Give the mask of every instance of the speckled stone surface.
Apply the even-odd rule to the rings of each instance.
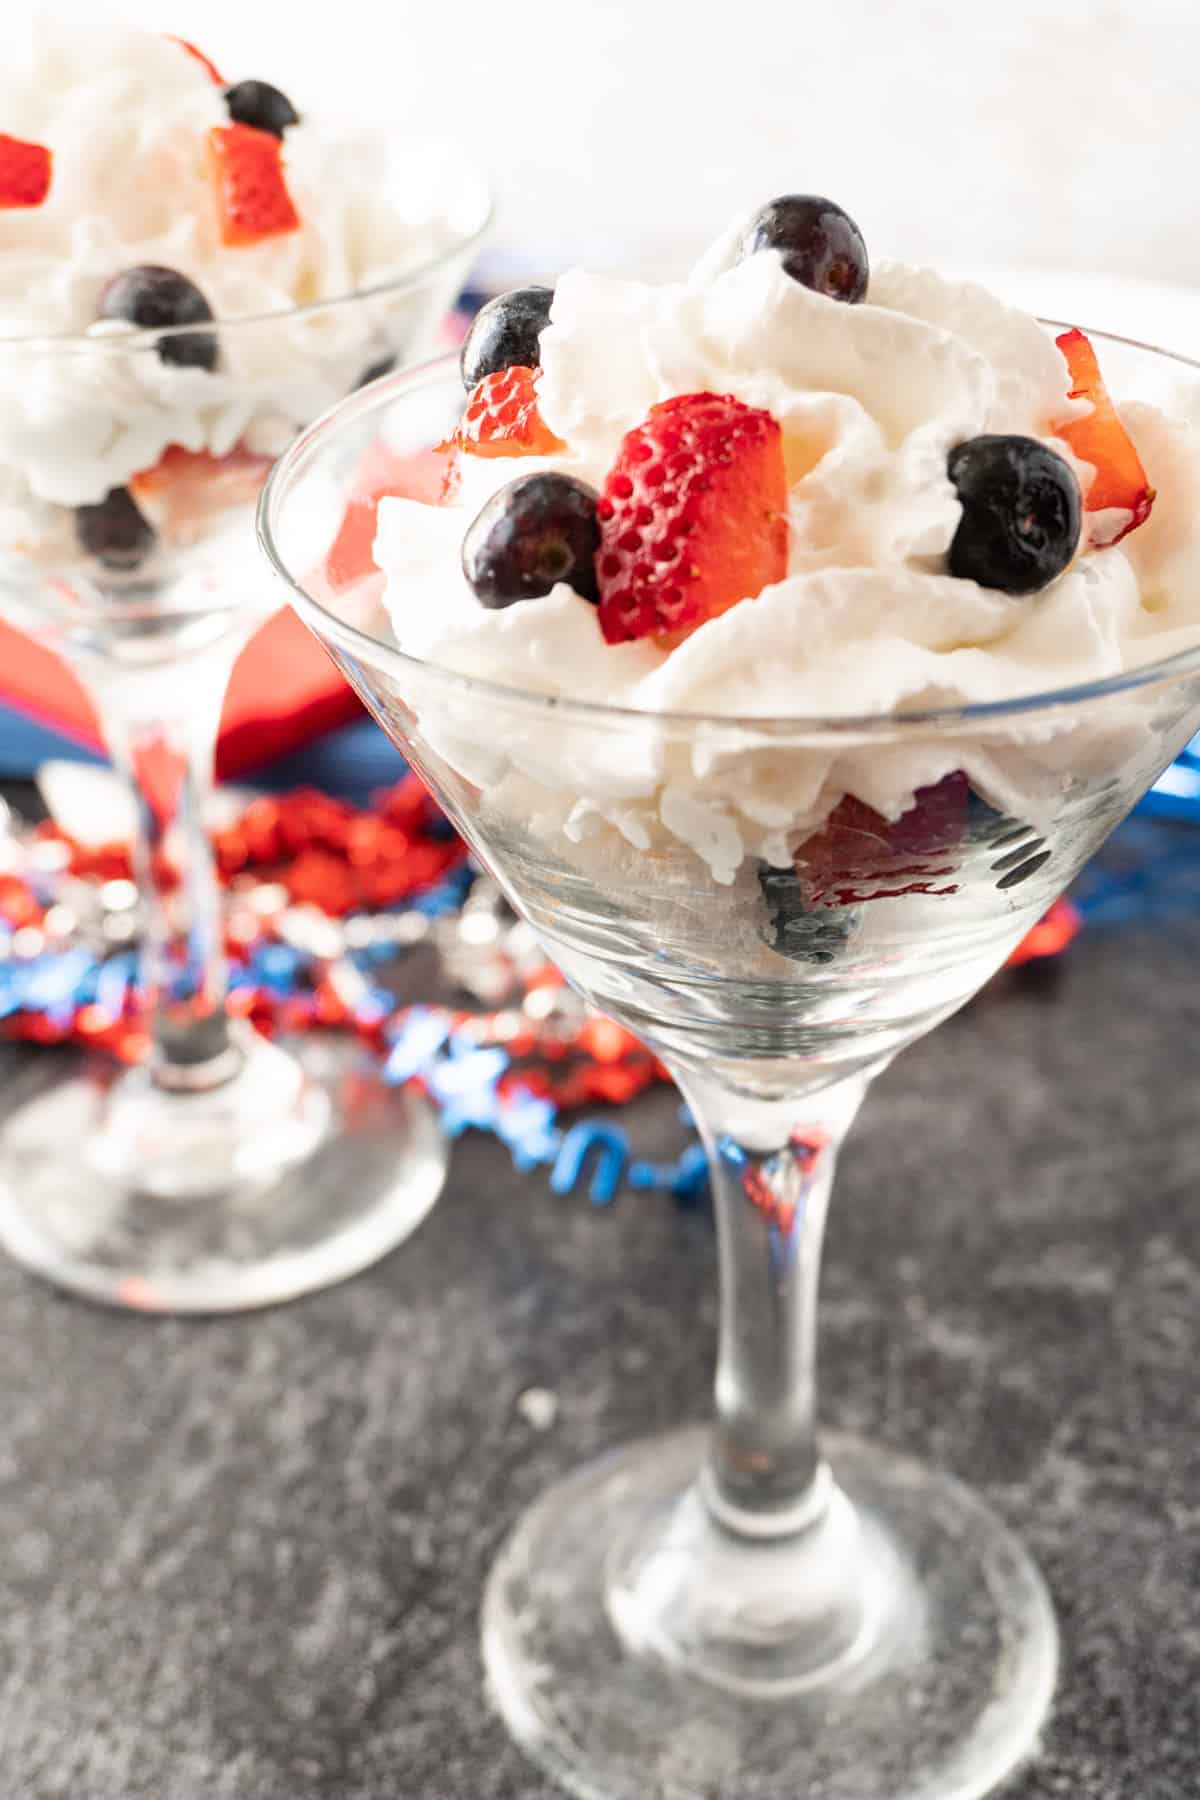
[[[271,1313],[197,1324],[118,1316],[60,1297],[8,1265],[0,1268],[3,1423],[0,1444],[0,1790],[10,1800],[545,1800],[556,1792],[509,1745],[482,1698],[476,1619],[483,1575],[506,1527],[545,1484],[603,1447],[705,1412],[715,1316],[711,1225],[657,1196],[627,1196],[605,1213],[514,1175],[493,1143],[460,1144],[444,1200],[415,1238],[382,1266],[341,1288]],[[877,1086],[845,1155],[828,1247],[822,1344],[827,1418],[933,1457],[985,1491],[1038,1554],[1063,1626],[1065,1669],[1042,1757],[1008,1791],[1018,1800],[1181,1800],[1200,1793],[1200,925],[1085,937],[1057,995],[994,993],[899,1060]],[[666,1154],[680,1136],[672,1096],[660,1093],[631,1115],[641,1146]],[[538,1430],[518,1402],[534,1386],[558,1396],[556,1422]],[[7,1065],[9,1103],[46,1065],[14,1056]]]

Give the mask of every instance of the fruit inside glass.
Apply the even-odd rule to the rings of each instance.
[[[437,461],[423,452],[451,429],[463,403],[458,363],[446,358],[351,399],[296,442],[269,478],[260,505],[260,541],[296,607],[581,994],[635,1031],[665,1060],[692,1110],[708,1152],[721,1266],[713,1421],[652,1436],[568,1474],[518,1521],[488,1580],[482,1649],[491,1693],[518,1742],[573,1793],[595,1800],[796,1800],[968,1800],[989,1792],[1034,1750],[1056,1684],[1057,1632],[1045,1586],[1019,1540],[986,1500],[891,1442],[818,1427],[816,1398],[816,1305],[822,1231],[840,1145],[876,1072],[978,991],[1200,725],[1200,645],[1166,663],[1072,690],[896,716],[762,718],[636,711],[516,690],[405,655],[391,632],[370,545],[381,492],[438,493]],[[654,767],[700,771],[710,794],[732,796],[769,769],[778,803],[804,815],[816,770],[836,771],[846,797],[781,860],[735,854],[721,872],[678,831],[661,828],[639,847],[601,817],[588,832],[570,828],[579,800],[603,803],[614,768],[639,776]],[[1154,401],[1181,373],[1168,355],[1099,338],[1119,391]],[[890,823],[854,792],[879,762],[939,771],[916,784],[915,804]],[[1004,767],[1018,807],[977,771]]]
[[[234,658],[278,604],[254,550],[253,509],[274,452],[340,396],[432,347],[489,222],[490,194],[473,170],[448,158],[439,167],[445,243],[424,265],[368,288],[259,316],[217,320],[179,272],[152,265],[117,272],[99,294],[100,329],[79,336],[0,338],[0,471],[20,478],[0,491],[0,607],[8,620],[63,657],[88,692],[114,764],[136,800],[135,866],[144,913],[140,977],[149,1046],[144,1061],[123,1072],[101,1057],[81,1068],[47,1067],[45,1089],[11,1115],[0,1138],[0,1240],[15,1259],[61,1285],[114,1305],[152,1311],[215,1312],[274,1303],[355,1273],[401,1241],[425,1215],[441,1186],[445,1155],[435,1121],[418,1097],[388,1088],[365,1048],[334,1036],[270,1042],[228,1012],[223,910],[204,822],[218,718]],[[89,456],[101,472],[112,454],[134,458],[144,435],[157,447],[130,478],[97,493]],[[413,150],[398,138],[390,151],[396,213],[405,217]]]

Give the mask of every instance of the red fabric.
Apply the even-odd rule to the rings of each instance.
[[[289,609],[271,618],[253,638],[235,665],[222,716],[216,763],[219,777],[233,777],[282,755],[358,716],[361,705],[310,633]],[[92,750],[102,748],[94,711],[83,689],[68,667],[53,653],[0,620],[0,700]]]

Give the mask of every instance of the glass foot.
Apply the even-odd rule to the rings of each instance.
[[[0,1133],[0,1243],[16,1261],[62,1287],[115,1306],[151,1312],[216,1313],[268,1306],[332,1284],[365,1269],[405,1239],[427,1214],[443,1184],[447,1156],[439,1127],[424,1099],[383,1083],[374,1058],[351,1038],[313,1036],[281,1046],[244,1029],[238,1041],[240,1067],[230,1079],[208,1088],[163,1090],[143,1068],[120,1072],[107,1065],[58,1081],[11,1114]]]
[[[833,1476],[826,1508],[785,1540],[747,1541],[714,1524],[696,1486],[708,1443],[704,1430],[689,1430],[634,1445],[587,1466],[552,1489],[520,1520],[490,1575],[483,1612],[483,1649],[490,1691],[515,1738],[537,1762],[583,1800],[733,1800],[978,1800],[1034,1751],[1055,1684],[1058,1632],[1037,1568],[998,1518],[958,1482],[886,1450],[831,1433],[825,1442]]]

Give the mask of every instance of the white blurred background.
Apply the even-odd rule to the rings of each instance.
[[[857,217],[873,253],[991,275],[1023,302],[1200,351],[1200,254],[1200,9],[1194,0],[771,0],[339,0],[307,8],[277,0],[144,0],[128,0],[116,10],[144,24],[194,38],[232,79],[257,75],[286,89],[297,105],[397,119],[418,134],[454,132],[491,168],[502,202],[490,273],[553,272],[572,260],[663,276],[681,271],[716,228],[736,212],[784,190],[826,191]],[[95,0],[61,0],[61,9],[90,12]]]

